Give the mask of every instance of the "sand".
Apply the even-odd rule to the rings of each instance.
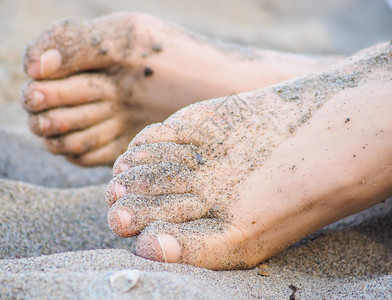
[[[0,219],[0,292],[1,298],[23,298],[106,299],[128,297],[139,299],[252,299],[288,299],[292,293],[290,284],[298,288],[295,294],[298,299],[382,298],[387,300],[392,294],[392,199],[379,204],[366,211],[329,226],[266,262],[271,276],[265,277],[258,275],[257,269],[238,271],[213,271],[176,264],[157,263],[140,258],[132,254],[132,240],[120,239],[113,236],[106,223],[107,208],[103,202],[104,185],[69,189],[54,189],[8,180],[0,180],[0,204],[2,208]],[[110,278],[121,270],[140,270],[140,279],[130,291],[124,293],[110,285]]]
[[[302,51],[316,53],[348,53],[390,38],[392,32],[391,15],[384,3],[361,0],[307,1],[222,1],[156,1],[88,0],[56,1],[1,0],[0,8],[0,124],[0,299],[7,299],[189,299],[308,299],[392,299],[392,198],[363,212],[336,223],[314,234],[266,262],[270,276],[260,276],[257,269],[217,272],[188,266],[147,261],[132,254],[132,239],[121,239],[114,236],[107,225],[106,216],[108,208],[104,200],[105,185],[111,178],[111,169],[103,168],[83,169],[70,164],[62,158],[46,153],[38,138],[29,133],[26,126],[26,116],[18,102],[19,89],[25,78],[22,73],[20,59],[24,44],[51,21],[68,16],[81,19],[121,10],[142,10],[179,22],[191,28],[214,37],[291,51]],[[139,275],[134,287],[129,276]]]

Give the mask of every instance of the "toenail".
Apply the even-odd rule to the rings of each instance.
[[[44,101],[45,97],[43,93],[39,91],[34,91],[32,94],[32,106],[37,107],[41,105]]]
[[[45,133],[44,132],[48,131],[51,125],[51,124],[50,120],[41,116],[38,117],[39,123],[39,128],[41,133]]]
[[[160,247],[162,252],[162,257],[165,262],[174,263],[178,262],[179,259],[181,254],[181,248],[178,242],[175,238],[170,235],[164,234],[160,234],[157,238]]]
[[[115,185],[115,192],[117,199],[119,199],[126,195],[127,191],[125,186],[123,186],[123,185],[116,182]]]
[[[58,70],[61,65],[62,61],[62,56],[60,52],[56,49],[49,49],[42,54],[40,58],[40,71],[41,77],[47,77],[51,75],[56,71]]]
[[[130,168],[129,165],[125,164],[126,163],[122,163],[121,162],[120,167],[121,172],[125,172],[126,171]]]
[[[131,223],[132,219],[132,217],[129,212],[123,209],[121,209],[117,211],[118,216],[122,227],[124,229],[129,227]]]
[[[144,258],[156,261],[174,263],[178,262],[181,254],[181,248],[177,240],[173,237],[169,235],[165,234],[159,234],[156,239],[148,234],[140,234],[136,241],[136,254]]]

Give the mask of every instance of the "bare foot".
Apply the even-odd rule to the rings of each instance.
[[[147,15],[124,13],[85,22],[63,21],[52,25],[30,44],[25,53],[25,71],[33,80],[27,84],[23,93],[23,105],[30,113],[29,124],[32,131],[45,138],[46,147],[51,152],[64,155],[73,162],[84,165],[110,164],[125,150],[132,137],[148,124],[163,120],[178,109],[200,100],[251,90],[282,81],[297,75],[320,69],[329,64],[332,60],[321,60],[268,51],[261,51],[214,42],[171,24]]]
[[[248,268],[285,249],[305,236],[339,219],[364,209],[392,195],[392,103],[391,99],[392,89],[392,46],[388,43],[365,50],[349,58],[327,72],[292,80],[273,87],[228,98],[201,102],[180,110],[162,123],[149,126],[135,137],[126,153],[119,157],[114,166],[114,178],[107,189],[107,200],[111,208],[108,215],[109,224],[114,232],[124,238],[138,234],[136,242],[136,254],[157,261],[176,262],[214,269]]]

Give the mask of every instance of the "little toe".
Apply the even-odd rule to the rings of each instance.
[[[218,120],[214,120],[216,117],[213,111],[214,107],[210,101],[202,101],[183,108],[173,114],[162,123],[158,123],[152,124],[144,128],[131,142],[128,149],[141,145],[165,142],[173,142],[179,144],[187,144],[200,145],[213,138],[220,137],[224,138],[226,132],[221,128],[223,124],[218,124]],[[204,107],[208,107],[209,111],[205,114]],[[203,102],[209,102],[206,104]]]
[[[195,183],[196,177],[195,173],[184,165],[171,162],[163,162],[158,164],[142,165],[134,167],[118,175],[109,183],[107,191],[107,202],[110,204],[116,202],[120,197],[115,192],[115,188],[120,185],[126,187],[127,193],[150,195],[160,195],[178,193],[187,193],[191,192]]]
[[[177,223],[194,220],[201,218],[207,214],[208,208],[203,201],[200,200],[198,196],[191,194],[176,194],[156,196],[145,196],[129,194],[115,203],[110,209],[108,215],[108,221],[113,232],[122,237],[128,237],[136,235],[144,228],[153,221],[160,220],[173,223]]]
[[[175,129],[162,123],[155,123],[146,127],[136,135],[134,139],[130,143],[128,149],[142,145],[149,144],[165,142],[172,142],[180,144],[182,143],[181,134]]]
[[[68,133],[77,130],[85,129],[89,127],[105,120],[112,116],[114,112],[113,104],[109,102],[99,102],[67,108],[57,108],[38,114],[30,114],[29,119],[29,127],[32,132],[40,136],[48,137]]]
[[[55,154],[63,154],[67,156],[77,156],[100,148],[114,140],[123,133],[126,128],[126,124],[122,121],[118,119],[108,119],[84,130],[72,132],[59,137],[45,138],[45,145],[47,150]]]
[[[130,149],[120,156],[116,161],[113,167],[113,174],[115,176],[135,166],[146,164],[157,164],[163,162],[175,162],[187,166],[188,168],[195,169],[198,165],[203,163],[202,155],[197,151],[197,147],[192,145],[181,145],[171,142],[167,142],[165,143],[158,143],[138,146]]]
[[[81,74],[60,80],[42,81],[30,81],[23,89],[21,97],[22,104],[27,111],[35,113],[37,112],[62,106],[74,106],[99,101],[108,101],[115,102],[118,98],[119,94],[111,79],[105,75],[97,73],[93,74]]]

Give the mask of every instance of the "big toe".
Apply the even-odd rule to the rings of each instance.
[[[33,40],[29,44],[25,51],[24,58],[24,65],[25,71],[32,79],[61,78],[80,71],[101,69],[112,65],[118,54],[119,47],[115,45],[121,45],[121,54],[130,52],[131,43],[129,41],[131,34],[131,27],[128,22],[122,22],[123,26],[116,26],[122,21],[119,17],[111,16],[90,22],[79,22],[68,20],[55,23]]]
[[[218,219],[204,218],[189,222],[176,224],[161,222],[154,222],[149,226],[137,237],[135,250],[137,255],[151,260],[163,262],[182,263],[212,269],[222,269],[249,268],[255,265],[261,260],[258,248],[260,245],[254,241],[249,241],[240,230]]]

